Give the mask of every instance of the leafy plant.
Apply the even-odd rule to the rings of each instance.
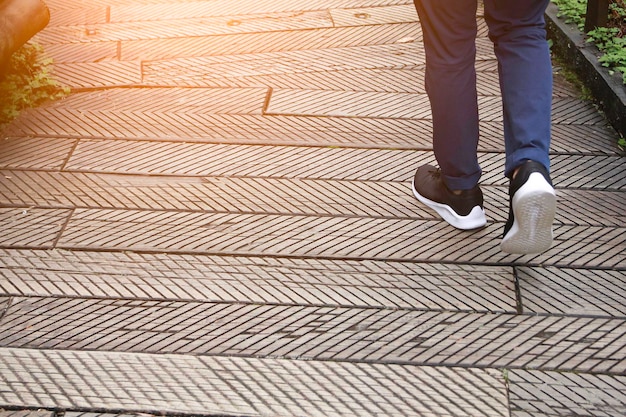
[[[619,35],[619,29],[614,27],[608,28],[602,27],[588,32],[589,39],[595,43],[599,49],[603,51],[603,55],[597,60],[605,67],[618,70],[622,73],[624,82],[626,85],[626,38],[617,36]]]
[[[588,38],[588,42],[593,42],[603,54],[599,59],[600,63],[612,71],[617,70],[622,73],[624,85],[626,82],[626,7],[625,0],[612,0],[609,6],[609,21],[607,27],[597,28],[587,33]],[[558,17],[564,17],[567,22],[576,24],[581,31],[584,30],[587,0],[552,0],[559,8]]]
[[[39,44],[28,43],[13,54],[0,80],[0,95],[3,99],[0,104],[0,125],[6,124],[18,116],[21,111],[27,108],[35,107],[47,101],[61,98],[69,94],[69,88],[61,86],[51,75],[52,58],[43,58],[43,49]]]
[[[564,18],[567,23],[571,23],[576,24],[579,29],[582,30],[584,29],[586,9],[587,5],[587,0],[552,0],[558,7],[559,11],[557,16]]]

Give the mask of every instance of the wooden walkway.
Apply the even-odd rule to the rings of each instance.
[[[47,0],[53,20],[37,39],[56,63],[55,76],[74,90],[68,98],[24,113],[0,134],[0,417],[66,417],[140,415],[291,416],[626,416],[626,163],[618,152],[616,134],[597,111],[555,70],[552,160],[558,207],[553,248],[539,256],[519,256],[500,253],[499,242],[508,209],[507,182],[503,177],[502,117],[495,58],[480,16],[477,62],[482,135],[480,151],[488,226],[471,232],[452,229],[413,198],[409,184],[417,166],[433,161],[430,112],[424,89],[424,60],[419,23],[411,0]]]

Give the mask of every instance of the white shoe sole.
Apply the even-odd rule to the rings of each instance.
[[[511,228],[501,242],[501,251],[516,254],[534,254],[543,252],[550,248],[553,238],[552,226],[556,209],[556,196],[553,188],[539,172],[532,172],[527,181],[514,195],[512,201],[512,208],[514,215],[514,222]]]
[[[418,200],[434,210],[449,224],[456,228],[464,230],[469,230],[479,228],[486,225],[486,218],[484,210],[479,206],[475,206],[469,214],[465,216],[458,215],[450,206],[435,202],[419,194],[413,182],[412,187],[413,193]]]

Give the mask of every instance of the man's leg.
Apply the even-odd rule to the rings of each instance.
[[[413,181],[413,193],[421,201],[438,212],[446,221],[457,228],[468,229],[484,226],[486,222],[483,207],[483,196],[477,184],[481,174],[477,158],[477,148],[479,134],[475,63],[476,50],[475,41],[477,29],[476,18],[477,0],[415,0],[415,5],[420,18],[426,55],[426,88],[430,101],[433,120],[433,148],[440,169],[430,166],[419,167]]]
[[[548,171],[550,166],[549,158],[552,90],[552,69],[549,49],[546,39],[544,13],[550,0],[501,1],[497,0],[485,0],[485,16],[498,60],[500,83],[503,105],[504,128],[506,151],[505,175],[511,178],[514,169],[527,160],[539,161]]]
[[[433,121],[433,145],[435,154],[446,184],[452,189],[471,189],[477,184],[481,174],[476,155],[479,135],[475,63],[476,50],[475,41],[477,29],[476,20],[477,0],[415,0],[415,5],[419,15],[423,34],[426,57],[426,88],[430,99]]]
[[[505,227],[502,251],[514,253],[538,253],[548,249],[552,241],[552,229],[556,200],[549,173],[549,158],[552,90],[552,68],[546,37],[544,15],[549,0],[507,1],[485,0],[485,16],[498,60],[500,84],[502,94],[506,153],[505,175],[511,179],[509,191],[510,199],[510,210],[509,219]]]

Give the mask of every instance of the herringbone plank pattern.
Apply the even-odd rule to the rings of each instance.
[[[51,23],[36,38],[55,61],[54,77],[73,89],[69,97],[25,112],[0,132],[0,417],[277,416],[625,416],[626,358],[626,229],[624,225],[626,170],[615,132],[602,116],[555,67],[551,160],[558,202],[554,245],[542,255],[506,255],[498,246],[508,214],[508,181],[504,176],[502,109],[496,59],[479,3],[476,70],[480,113],[479,157],[488,225],[470,232],[453,229],[413,197],[410,184],[417,165],[436,162],[432,147],[432,124],[425,84],[425,58],[419,19],[410,0],[49,0]]]

